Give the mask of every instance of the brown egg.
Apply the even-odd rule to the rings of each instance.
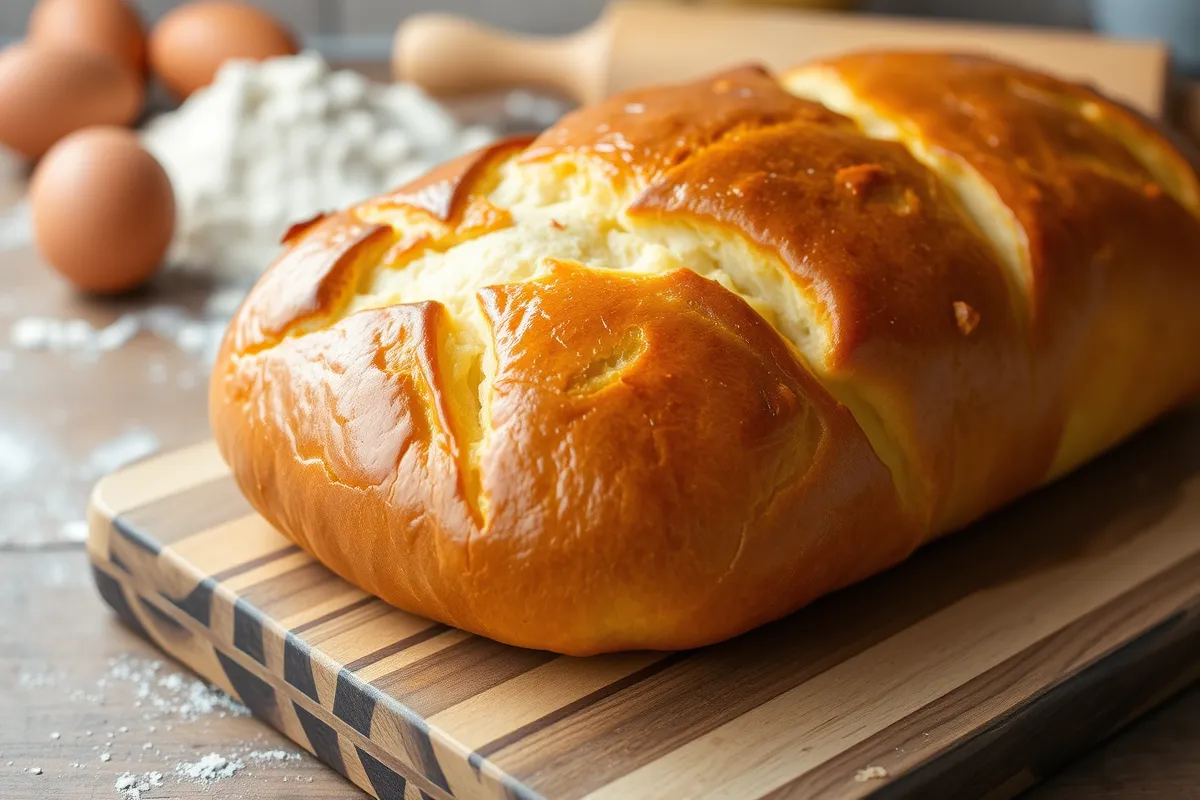
[[[89,125],[123,125],[132,121],[140,111],[144,95],[142,82],[113,58],[95,53],[52,46],[17,44],[0,53],[0,142],[28,158],[37,158],[65,135]]]
[[[38,44],[54,44],[113,56],[130,68],[135,74],[144,77],[146,70],[146,46],[145,35],[141,20],[136,10],[123,0],[40,0],[29,17],[28,40]]]
[[[172,93],[182,99],[212,81],[221,64],[231,59],[265,60],[272,57],[294,54],[297,50],[295,40],[284,25],[265,12],[245,3],[222,0],[209,0],[184,5],[168,13],[152,30],[149,41],[149,59],[152,70]]]
[[[35,242],[42,257],[77,287],[88,292],[110,294],[136,288],[155,273],[171,241],[175,220],[174,196],[167,174],[155,158],[142,148],[134,132],[117,127],[92,127],[73,133],[54,146],[42,160],[32,178],[29,195]]]

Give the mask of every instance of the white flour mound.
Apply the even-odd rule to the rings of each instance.
[[[441,162],[493,140],[496,133],[483,127],[460,127],[446,111],[413,84],[375,84],[357,72],[331,69],[317,53],[308,52],[258,63],[232,60],[222,67],[212,85],[193,94],[179,109],[152,120],[143,133],[143,142],[165,168],[176,192],[177,230],[168,260],[172,265],[240,281],[254,280],[279,252],[279,238],[291,224],[399,186]]]
[[[175,769],[177,775],[181,778],[204,783],[211,783],[233,776],[245,766],[243,760],[227,758],[216,753],[211,753],[194,762],[186,762],[178,764]]]

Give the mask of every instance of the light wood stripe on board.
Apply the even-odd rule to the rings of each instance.
[[[376,607],[365,607],[356,618],[362,621],[358,624],[343,627],[330,624],[314,630],[305,637],[315,649],[319,649],[338,663],[347,665],[367,682],[376,673],[366,667],[385,660],[388,653],[403,651],[402,643],[411,641],[412,637],[432,629],[442,632],[445,628],[429,620],[387,606],[378,600],[379,605],[387,609],[387,613],[380,615]],[[383,653],[377,657],[371,656]]]
[[[214,442],[205,442],[134,464],[106,477],[98,483],[92,495],[92,506],[111,519],[134,508],[172,497],[183,490],[230,474],[218,451]]]
[[[1137,648],[1138,637],[1150,630],[1153,636],[1200,642],[1200,584],[1194,579],[1200,566],[1200,555],[1196,555],[1089,613],[1009,659],[776,790],[770,797],[774,800],[789,798],[847,797],[864,788],[853,784],[855,772],[867,765],[880,765],[896,776],[958,746],[972,746],[964,733],[984,729],[997,717],[1032,701],[1039,693],[1068,687],[1071,682],[1084,679],[1080,670],[1102,668],[1106,657],[1131,658],[1130,654],[1120,652],[1122,645]],[[1085,718],[1078,721],[1093,730],[1099,739],[1110,729]],[[1128,714],[1110,708],[1103,711],[1106,718],[1128,721]],[[1195,619],[1190,623],[1177,617],[1190,612]],[[1103,672],[1103,679],[1112,682],[1111,668]],[[1046,721],[1035,718],[1031,724],[1044,725]]]
[[[153,539],[160,545],[173,545],[189,537],[253,513],[252,509],[232,479],[226,475],[179,491],[170,498],[166,498],[128,510],[119,516],[118,525],[144,538],[149,536],[148,531],[153,530]]]
[[[345,584],[331,577],[315,582],[311,579],[329,576],[328,572],[303,551],[297,551],[258,567],[231,577],[222,582],[228,590],[237,593],[265,611],[266,606],[295,596],[298,592],[311,589],[318,583],[340,584],[339,591]]]
[[[1072,564],[1070,571],[1050,569],[974,595],[930,617],[828,671],[588,795],[593,800],[692,796],[701,790],[714,797],[756,797],[794,779],[1034,644],[1058,629],[1200,550],[1200,537],[1180,533],[1179,522],[1168,518],[1146,535]],[[1200,494],[1200,481],[1187,487],[1193,498]]]
[[[171,549],[183,560],[208,575],[216,577],[221,573],[235,568],[244,573],[248,564],[252,564],[264,556],[295,545],[256,514],[251,513],[187,537],[171,545]],[[231,541],[238,543],[236,549],[229,546]]]
[[[586,659],[560,657],[468,698],[430,717],[428,721],[433,726],[446,731],[467,750],[474,750],[563,709],[667,657],[665,653],[624,653]]]
[[[395,697],[414,713],[422,717],[430,716],[553,660],[556,656],[550,652],[510,647],[483,637],[472,636],[386,674],[373,679],[370,683],[385,694]]]
[[[311,619],[323,617],[347,608],[356,607],[359,603],[370,599],[370,595],[354,586],[345,583],[344,590],[323,601],[285,615],[279,615],[276,620],[277,625],[285,630],[292,629]]]
[[[449,629],[437,625],[437,635],[384,657],[365,666],[356,668],[356,675],[364,681],[372,683],[436,653],[473,637],[473,635],[457,629]]]

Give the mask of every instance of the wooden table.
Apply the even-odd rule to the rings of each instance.
[[[0,529],[0,797],[10,800],[29,798],[121,798],[115,785],[124,773],[162,772],[163,784],[141,795],[146,798],[239,797],[337,798],[362,796],[349,783],[252,718],[232,715],[222,706],[198,717],[182,707],[189,696],[179,667],[166,662],[145,681],[158,652],[117,623],[96,595],[80,539],[86,498],[97,469],[151,448],[169,449],[206,438],[204,356],[181,351],[176,342],[144,333],[119,348],[95,355],[22,349],[12,345],[13,325],[32,316],[107,324],[126,312],[150,306],[177,308],[173,315],[201,317],[211,286],[175,277],[160,280],[152,290],[118,302],[87,301],[74,295],[42,265],[29,247],[0,252]],[[1200,687],[1194,687],[1029,794],[1041,800],[1097,797],[1200,798]],[[178,763],[194,763],[211,752],[245,764],[235,775],[209,785],[179,779],[173,772]],[[21,197],[22,181],[11,177],[0,185],[0,208],[8,208]],[[273,758],[255,760],[250,754],[275,751]]]

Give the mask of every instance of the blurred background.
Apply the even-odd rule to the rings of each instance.
[[[393,28],[402,17],[415,12],[434,11],[460,14],[527,33],[561,34],[586,25],[600,14],[605,0],[388,0],[261,0],[257,4],[287,21],[308,43],[333,58],[388,58]],[[1119,0],[1107,2],[1091,0],[859,0],[815,2],[803,0],[767,0],[757,5],[806,7],[819,6],[847,8],[873,13],[976,20],[1082,29],[1103,26],[1113,14],[1109,6],[1125,6],[1121,24],[1133,25],[1139,18],[1144,25],[1151,24],[1159,6],[1196,5],[1192,0]],[[0,38],[10,40],[22,37],[35,0],[5,0],[0,5]],[[135,0],[146,21],[151,23],[173,8],[182,4],[182,0]],[[729,0],[725,5],[752,4],[741,0]]]

